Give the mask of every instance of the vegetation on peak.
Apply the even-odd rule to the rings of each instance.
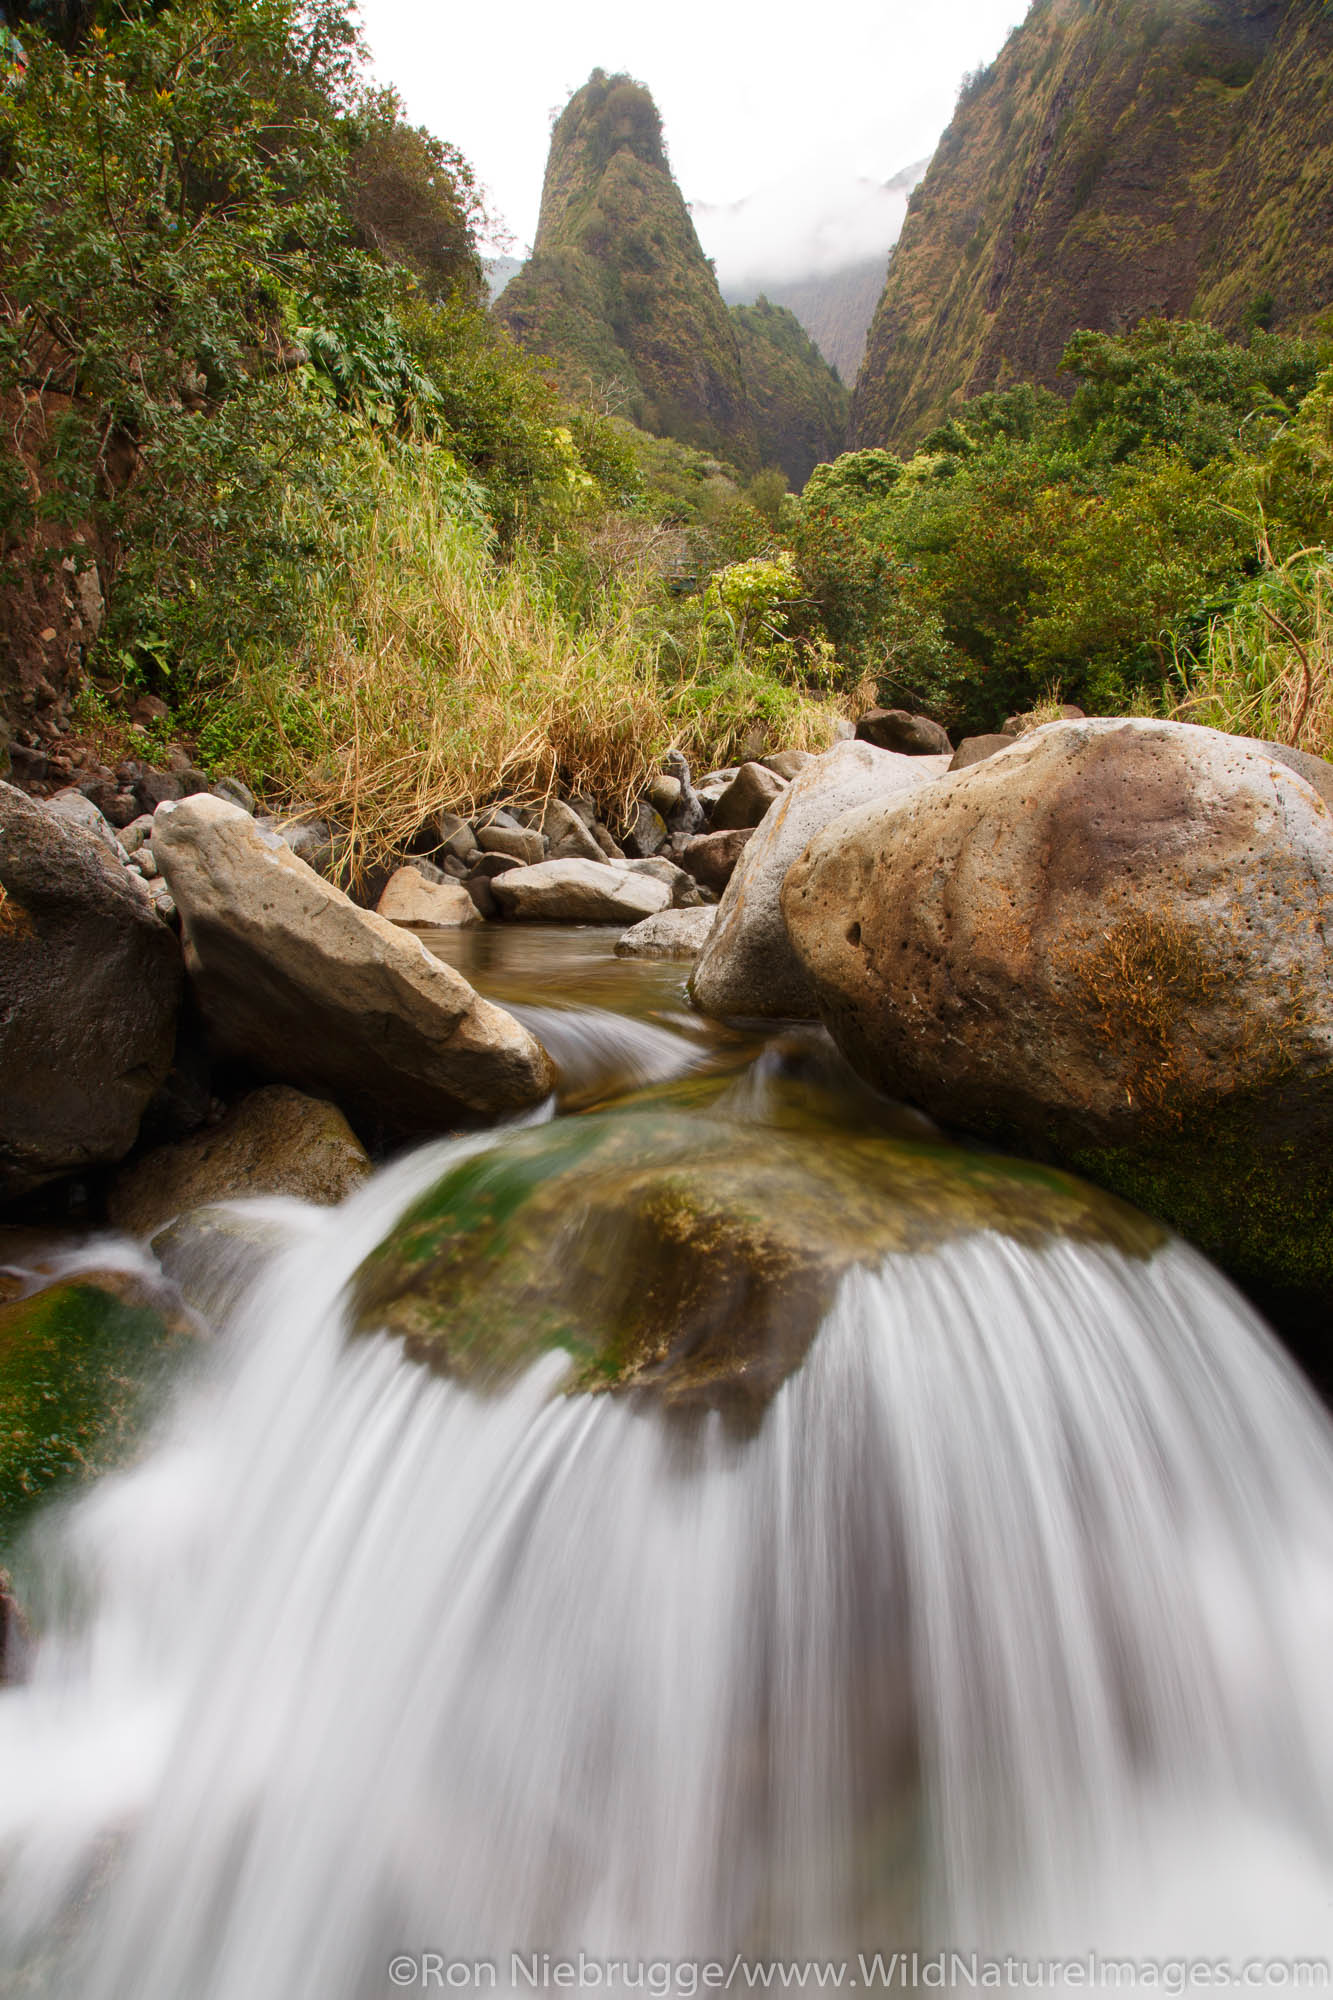
[[[553,129],[534,253],[497,301],[495,313],[522,347],[551,361],[562,388],[618,412],[641,428],[720,455],[746,472],[779,463],[794,483],[844,442],[847,406],[840,383],[794,320],[767,304],[759,318],[739,319],[726,306],[666,157],[657,110],[647,89],[627,77],[597,71],[563,110]]]
[[[1333,11],[1298,0],[1038,0],[993,64],[965,80],[954,117],[911,203],[872,328],[853,403],[851,437],[856,444],[910,445],[970,395],[1018,381],[1060,387],[1060,356],[1080,328],[1115,334],[1147,317],[1198,318],[1239,337],[1257,329],[1302,330],[1333,297]]]

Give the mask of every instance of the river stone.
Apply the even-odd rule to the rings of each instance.
[[[541,862],[545,854],[545,843],[540,832],[505,824],[480,825],[476,830],[476,840],[484,852],[510,858],[523,865],[530,865]]]
[[[446,880],[434,881],[427,879],[416,866],[410,864],[397,869],[386,885],[375,906],[378,914],[396,923],[450,928],[482,922],[481,916],[468,892],[458,883]]]
[[[717,913],[712,906],[675,907],[647,918],[624,933],[615,946],[617,956],[680,959],[696,958],[706,942]]]
[[[427,952],[419,938],[356,906],[236,807],[203,795],[159,815],[154,850],[182,919],[186,961],[205,1016],[220,1047],[276,1079],[334,1098],[367,1130],[394,1136],[430,1132],[531,1107],[548,1095],[553,1075],[545,1052],[510,1015],[478,996],[461,975]]]
[[[675,908],[696,908],[705,901],[693,876],[666,855],[662,854],[648,858],[626,861],[623,865],[629,872],[650,876],[664,883],[671,892],[672,904]]]
[[[854,806],[911,793],[938,778],[947,765],[944,758],[908,758],[853,741],[837,744],[802,770],[747,845],[726,888],[710,940],[691,978],[691,993],[696,1005],[708,1015],[814,1019],[817,1009],[814,985],[791,947],[779,903],[782,879],[815,833]]]
[[[712,813],[711,828],[714,832],[758,827],[770,808],[786,789],[788,781],[756,762],[749,762],[740,767],[735,778],[717,800]]]
[[[589,924],[631,924],[670,906],[672,899],[671,889],[655,877],[630,871],[624,864],[561,859],[511,871],[496,879],[491,887],[505,917],[529,921],[559,921]]]
[[[883,750],[914,756],[951,755],[953,747],[945,729],[928,718],[902,710],[877,708],[866,712],[858,720],[855,727],[855,738]]]
[[[794,945],[818,992],[821,1016],[853,1065],[876,1083],[940,1118],[1078,1168],[1172,1223],[1244,1282],[1295,1296],[1333,1298],[1333,990],[1326,924],[1333,901],[1333,817],[1316,792],[1282,762],[1210,729],[1137,718],[1046,724],[997,757],[899,802],[867,805],[819,833],[788,877],[782,903]]]
[[[17,1530],[41,1501],[130,1459],[143,1424],[158,1404],[173,1363],[192,1351],[193,1327],[164,1294],[133,1273],[91,1270],[0,1305],[0,1559]]]
[[[570,805],[554,797],[545,803],[540,830],[550,842],[550,859],[586,859],[596,862],[603,860],[602,850],[589,824]]]
[[[959,771],[990,758],[1020,739],[1015,734],[993,733],[963,738],[954,753],[949,766],[949,771]]]
[[[752,837],[755,829],[746,827],[721,831],[691,837],[680,850],[680,865],[701,885],[720,894],[726,887],[745,847]]]
[[[681,802],[682,790],[680,779],[666,772],[653,776],[646,788],[646,796],[649,803],[669,824],[671,814]]]
[[[116,830],[98,806],[77,788],[69,787],[55,794],[44,802],[43,810],[67,823],[78,827],[94,836],[102,845],[119,858],[124,852]]]
[[[134,1143],[144,1111],[171,1066],[182,981],[180,945],[155,912],[146,887],[94,832],[45,810],[13,787],[0,784],[0,1194],[2,1200],[18,1196],[64,1174],[120,1160]]]
[[[1147,1256],[1163,1241],[1162,1231],[1113,1200],[1053,1170],[874,1136],[773,1127],[747,1140],[731,1122],[682,1112],[592,1113],[509,1135],[451,1168],[409,1211],[351,1281],[354,1328],[402,1336],[411,1355],[440,1371],[482,1385],[501,1384],[546,1349],[565,1348],[571,1357],[570,1390],[642,1389],[670,1403],[757,1412],[803,1359],[845,1271],[900,1251],[928,1251],[964,1233],[987,1229],[1031,1245],[1072,1237]]]
[[[640,800],[637,805],[634,819],[624,834],[621,844],[626,855],[633,858],[650,858],[661,852],[668,842],[668,828],[662,815],[647,800]]]
[[[813,753],[799,750],[789,750],[775,753],[759,760],[762,766],[788,782],[813,761]]]
[[[158,1148],[118,1171],[108,1199],[108,1217],[117,1228],[144,1238],[181,1213],[218,1202],[255,1195],[290,1195],[318,1205],[336,1205],[371,1173],[369,1157],[336,1107],[280,1084],[249,1092],[216,1126],[194,1133],[179,1143]]]
[[[666,816],[669,831],[674,835],[690,835],[702,830],[706,822],[706,809],[692,782],[688,761],[679,749],[671,749],[664,759],[666,773],[677,782],[679,790],[676,802]]]

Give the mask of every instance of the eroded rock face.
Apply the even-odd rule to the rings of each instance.
[[[548,1095],[553,1075],[544,1051],[510,1015],[481,998],[459,974],[428,953],[419,939],[355,905],[233,805],[199,796],[160,814],[153,849],[181,915],[187,967],[218,1045],[271,1076],[335,1099],[367,1131],[406,1135],[439,1130],[529,1107]]]
[[[0,1070],[0,1199],[17,1196],[65,1173],[117,1161],[134,1143],[145,1108],[171,1065],[182,980],[180,945],[154,910],[141,881],[129,873],[98,834],[44,810],[14,788],[0,784]]]
[[[617,956],[680,959],[696,958],[707,942],[716,914],[715,908],[707,906],[667,909],[640,922],[624,933],[615,946]]]
[[[815,988],[788,939],[778,898],[786,872],[818,830],[865,800],[898,798],[936,779],[946,767],[947,758],[904,758],[858,742],[843,742],[804,766],[747,844],[729,880],[710,939],[690,983],[695,1005],[710,1015],[810,1019],[816,1015]]]
[[[337,1107],[280,1084],[250,1092],[215,1126],[198,1131],[179,1143],[156,1148],[118,1174],[108,1201],[108,1215],[116,1228],[145,1237],[179,1214],[218,1202],[259,1195],[289,1195],[323,1206],[342,1201],[371,1171],[368,1156]]]
[[[501,1384],[546,1349],[562,1347],[571,1355],[571,1389],[645,1389],[670,1404],[758,1410],[803,1359],[845,1271],[897,1251],[924,1251],[982,1227],[1034,1244],[1071,1236],[1146,1256],[1163,1240],[1162,1232],[1118,1203],[1053,1171],[865,1135],[770,1128],[756,1134],[691,1113],[590,1114],[512,1135],[458,1164],[411,1210],[352,1281],[358,1330],[400,1335],[413,1355],[440,1371],[481,1384]]]
[[[941,1118],[1077,1167],[1178,1226],[1240,1278],[1303,1292],[1333,1290],[1333,993],[1327,923],[1333,900],[1333,815],[1290,768],[1235,739],[1198,727],[1133,719],[1048,724],[993,758],[899,802],[865,806],[819,832],[788,876],[782,900],[790,934],[833,1037],[861,1073]]]
[[[672,889],[658,878],[614,863],[574,859],[547,862],[512,870],[497,878],[491,886],[503,915],[517,920],[629,925],[672,905]]]

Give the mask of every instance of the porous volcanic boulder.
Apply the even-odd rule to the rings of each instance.
[[[655,876],[629,870],[625,865],[584,860],[560,860],[512,870],[494,880],[492,890],[504,915],[517,920],[629,925],[669,907],[672,901],[672,889]]]
[[[118,1171],[108,1199],[108,1214],[116,1228],[145,1237],[181,1213],[222,1201],[258,1195],[291,1195],[319,1205],[334,1205],[346,1197],[372,1171],[366,1152],[336,1107],[283,1085],[270,1085],[247,1094],[217,1125],[195,1133],[178,1143],[157,1148]]]
[[[754,828],[745,827],[693,836],[687,840],[680,852],[680,865],[702,886],[720,894],[729,882],[745,846],[753,836]]]
[[[0,785],[0,1199],[17,1196],[61,1175],[121,1159],[134,1143],[145,1108],[171,1066],[182,981],[180,944],[154,911],[142,880],[129,872],[97,834],[43,809],[15,788]]]
[[[1147,720],[1100,720],[1047,724],[1002,754],[896,804],[867,805],[818,833],[788,876],[782,900],[790,935],[836,1042],[864,1076],[943,1119],[1075,1167],[1176,1226],[1243,1281],[1295,1295],[1333,1297],[1333,984],[1327,924],[1333,901],[1333,814],[1288,765],[1211,729]]]
[[[428,953],[420,940],[379,916],[362,910],[233,805],[202,795],[160,813],[153,848],[181,915],[187,967],[217,1044],[269,1076],[335,1099],[365,1130],[403,1136],[493,1117],[541,1102],[551,1087],[552,1071],[544,1051],[510,1015],[478,996],[462,976]]]
[[[746,1144],[735,1123],[694,1113],[594,1113],[515,1133],[454,1167],[411,1208],[351,1281],[353,1323],[359,1333],[400,1335],[411,1354],[442,1373],[481,1383],[503,1382],[553,1347],[570,1353],[570,1390],[640,1390],[666,1402],[756,1412],[803,1359],[845,1272],[858,1265],[876,1268],[890,1252],[925,1252],[982,1228],[1034,1247],[1069,1237],[1148,1257],[1165,1233],[1123,1205],[1062,1174],[949,1149],[833,1130],[764,1128],[760,1142]]]
[[[482,922],[481,915],[466,889],[457,881],[427,879],[417,866],[409,864],[396,870],[387,883],[376,905],[377,913],[393,922],[408,925],[454,927]]]
[[[693,908],[675,907],[648,918],[624,932],[615,948],[617,956],[678,959],[695,958],[704,947],[716,916],[716,909],[707,905]]]
[[[755,761],[740,766],[735,778],[716,801],[711,818],[712,831],[721,831],[757,827],[770,808],[783,793],[788,781]]]
[[[884,750],[912,756],[950,755],[953,747],[945,729],[928,718],[898,709],[872,709],[863,714],[855,724],[855,739]]]
[[[707,1015],[813,1019],[817,1011],[815,988],[788,940],[779,901],[784,876],[816,832],[851,809],[868,801],[896,799],[936,780],[946,767],[946,758],[907,758],[854,741],[837,744],[802,770],[750,839],[728,883],[711,936],[691,978],[693,1002]]]
[[[949,767],[950,771],[963,770],[988,759],[1020,739],[1015,734],[993,733],[963,738],[954,752]]]
[[[1259,752],[1288,767],[1308,782],[1329,807],[1333,810],[1333,764],[1322,757],[1282,744],[1246,737],[1233,738],[1236,743]]]

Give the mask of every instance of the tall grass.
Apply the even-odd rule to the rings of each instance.
[[[341,523],[332,516],[315,523],[325,555],[309,586],[296,655],[245,657],[214,716],[213,740],[247,776],[348,829],[354,866],[400,847],[442,808],[470,816],[498,799],[535,803],[558,789],[590,795],[612,817],[623,812],[673,745],[699,767],[726,762],[759,727],[772,747],[826,748],[846,702],[813,696],[784,680],[761,658],[664,674],[641,612],[644,585],[627,550],[626,568],[577,619],[563,608],[549,560],[527,548],[499,561],[476,509],[476,493],[446,454],[367,439],[358,448],[359,505]]]
[[[1325,757],[1333,756],[1333,550],[1304,550],[1281,564],[1267,563],[1263,572],[1242,592],[1230,615],[1214,621],[1201,654],[1182,665],[1183,694],[1169,709],[1173,718],[1297,747]]]

